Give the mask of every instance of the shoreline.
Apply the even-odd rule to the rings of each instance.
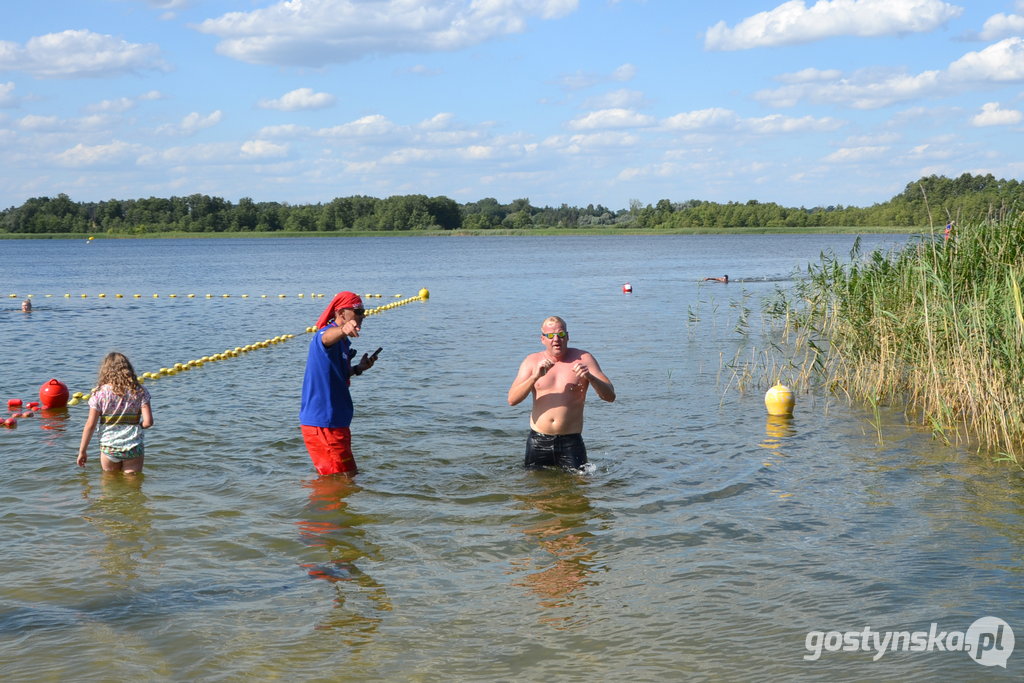
[[[598,229],[574,228],[497,229],[473,230],[334,231],[330,232],[300,231],[248,232],[183,232],[173,231],[142,234],[114,233],[0,233],[0,240],[37,239],[142,239],[214,239],[314,237],[323,238],[415,236],[424,237],[540,236],[636,236],[659,235],[743,235],[766,234],[792,235],[843,234],[926,234],[942,230],[924,227],[858,226],[822,226],[818,227],[765,227],[699,228],[671,230],[649,230],[602,228]]]

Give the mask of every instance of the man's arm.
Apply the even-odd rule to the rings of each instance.
[[[587,379],[594,388],[599,398],[607,402],[614,402],[616,398],[616,394],[613,386],[610,380],[602,371],[596,359],[590,353],[584,353],[581,357],[579,363],[574,368],[578,377]]]
[[[552,364],[547,358],[538,363],[529,356],[522,362],[517,376],[508,393],[508,402],[510,406],[515,406],[532,394],[536,381],[545,374]]]

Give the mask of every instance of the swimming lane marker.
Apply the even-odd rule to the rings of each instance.
[[[295,338],[295,334],[286,334],[269,339],[233,349],[227,349],[223,352],[182,363],[176,363],[172,366],[160,368],[158,372],[144,372],[136,378],[141,384],[148,380],[155,380],[162,377],[175,375],[206,364],[239,356],[254,350],[265,348]],[[385,311],[417,301],[426,301],[429,297],[429,291],[423,287],[417,296],[394,302],[372,309],[366,309],[366,315],[377,315]],[[91,398],[90,394],[81,392],[74,392],[67,405],[76,405]],[[316,331],[316,326],[306,327],[305,332],[311,333]]]

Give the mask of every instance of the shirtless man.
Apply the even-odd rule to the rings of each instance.
[[[569,339],[565,321],[556,315],[544,319],[541,328],[541,342],[545,347],[544,351],[528,355],[522,362],[517,375],[508,393],[508,401],[511,406],[517,405],[532,394],[534,398],[530,422],[531,430],[526,444],[525,466],[529,468],[556,466],[566,469],[578,469],[588,462],[582,435],[584,404],[588,387],[593,386],[598,396],[604,401],[613,402],[616,397],[614,387],[593,356],[586,351],[568,347]]]

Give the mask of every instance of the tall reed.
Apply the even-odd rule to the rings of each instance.
[[[893,253],[873,252],[865,258],[855,251],[851,262],[842,262],[833,255],[823,256],[820,264],[809,266],[808,278],[796,288],[794,298],[785,303],[787,327],[795,317],[799,327],[812,331],[804,339],[827,339],[821,365],[827,385],[865,402],[905,406],[908,415],[931,427],[941,439],[995,451],[1021,465],[1024,452],[1024,311],[1021,292],[1024,275],[1024,219],[1006,223],[981,223],[959,227],[949,242],[934,234],[919,238]]]

